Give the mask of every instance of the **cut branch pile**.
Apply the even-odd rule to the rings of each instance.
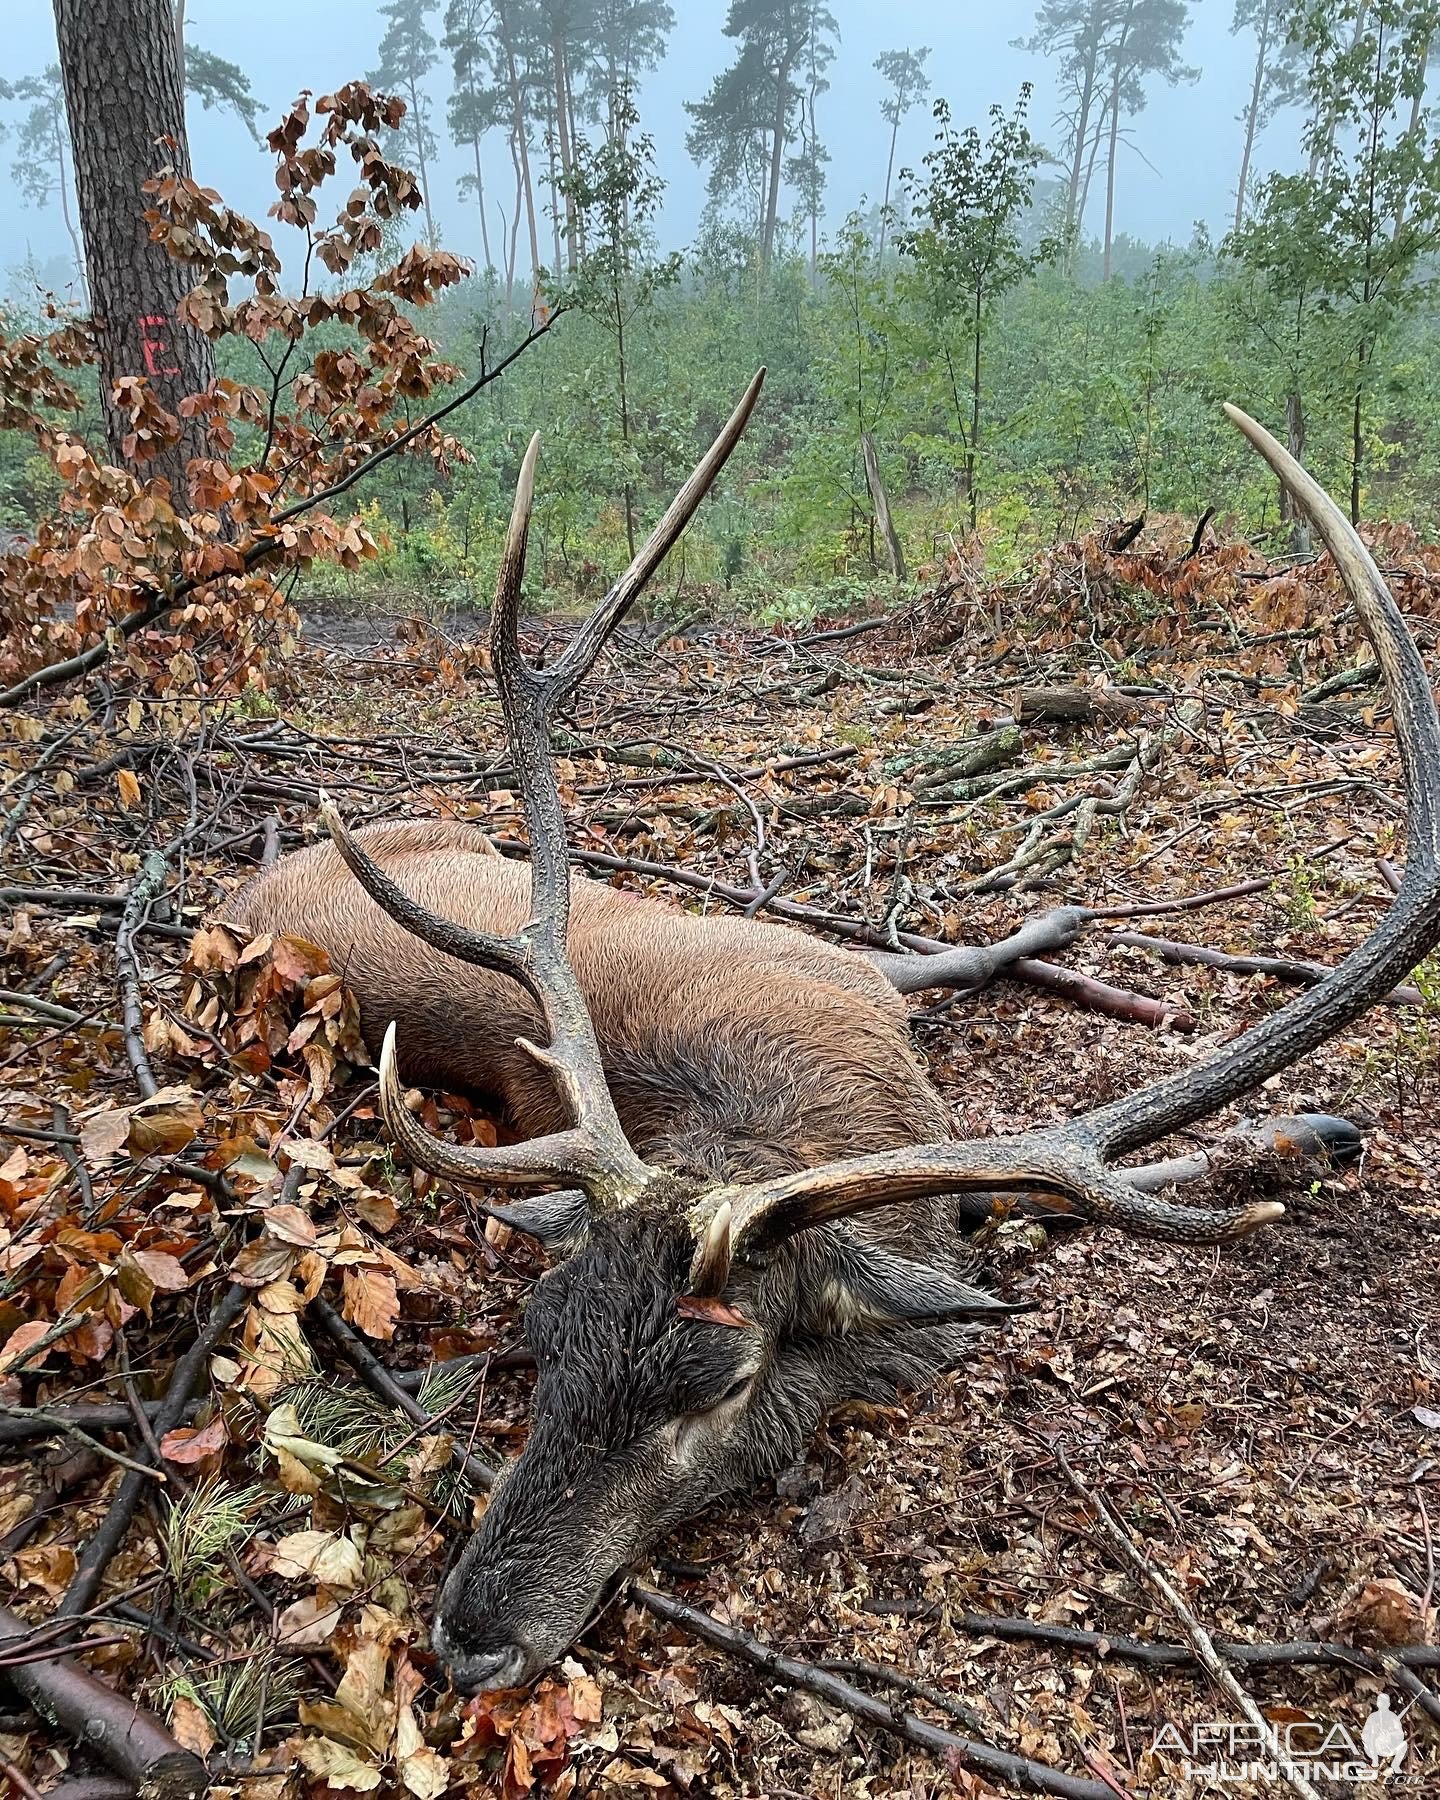
[[[1303,1063],[1271,1102],[1363,1113],[1376,1127],[1363,1172],[1318,1172],[1293,1225],[1268,1253],[1188,1268],[1176,1253],[1057,1238],[1034,1285],[1044,1304],[926,1401],[841,1415],[779,1487],[685,1528],[663,1589],[640,1576],[536,1692],[455,1702],[426,1646],[426,1607],[475,1500],[522,1432],[529,1372],[517,1315],[537,1258],[458,1189],[430,1188],[392,1160],[343,974],[301,940],[240,942],[203,916],[232,880],[309,837],[323,789],[356,821],[426,814],[481,820],[506,854],[523,854],[516,777],[481,660],[464,643],[315,648],[288,664],[277,717],[150,690],[134,664],[172,647],[143,624],[105,683],[41,682],[11,715],[4,803],[0,1332],[0,1750],[25,1793],[112,1777],[168,1800],[215,1780],[274,1797],[307,1785],[357,1792],[816,1791],[920,1792],[942,1764],[962,1790],[1094,1796],[1175,1790],[1159,1727],[1232,1709],[1269,1731],[1279,1708],[1358,1729],[1383,1685],[1424,1757],[1435,1712],[1433,1493],[1440,1464],[1435,1294],[1416,1281],[1435,1243],[1435,986],[1427,968],[1346,1039]],[[1309,575],[1307,626],[1284,625],[1240,546],[1208,547],[1172,564],[1086,545],[1056,552],[1024,586],[985,597],[986,641],[949,628],[980,605],[968,589],[843,636],[613,643],[568,727],[563,792],[577,864],[622,886],[786,921],[893,957],[897,986],[930,999],[920,1038],[968,1131],[1050,1122],[1114,1096],[1271,1008],[1277,983],[1310,983],[1366,933],[1397,843],[1397,769],[1360,717],[1356,645],[1323,565]],[[496,1124],[457,1096],[422,1102],[427,1125],[484,1145]],[[1185,1641],[1150,1634],[1128,1581],[1138,1572]],[[997,1259],[1034,1257],[1032,1226],[993,1231]],[[1030,1428],[1065,1451],[1070,1512]],[[1423,610],[1428,552],[1400,546],[1417,571],[1401,604]],[[1216,1186],[1266,1179],[1216,1157]],[[1131,928],[1155,913],[1198,943]]]

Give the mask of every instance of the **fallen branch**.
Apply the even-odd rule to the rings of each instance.
[[[423,1429],[435,1423],[433,1417],[411,1394],[401,1387],[369,1348],[323,1297],[318,1297],[309,1303],[309,1309],[360,1378],[377,1395]],[[484,1492],[493,1485],[496,1471],[480,1459],[461,1450],[457,1445],[452,1458],[463,1473]]]
[[[70,1617],[89,1610],[108,1564],[124,1539],[143,1495],[151,1488],[149,1470],[125,1474],[102,1522],[78,1559],[75,1575],[54,1610],[53,1617]],[[176,1365],[164,1399],[151,1422],[157,1440],[180,1424],[189,1401],[204,1375],[215,1344],[239,1316],[251,1297],[251,1290],[233,1281],[219,1298],[205,1326]]]
[[[1205,946],[1189,944],[1146,933],[1120,930],[1106,933],[1104,942],[1143,950],[1169,963],[1200,965],[1236,974],[1267,976],[1296,985],[1313,985],[1333,972],[1328,966],[1310,961],[1269,956],[1234,954]],[[1384,997],[1384,1004],[1416,1006],[1425,1004],[1423,997],[1416,987],[1402,984]]]
[[[943,1603],[896,1596],[863,1601],[861,1610],[875,1615],[943,1621],[947,1628],[967,1634],[1008,1641],[1031,1642],[1080,1651],[1157,1670],[1197,1666],[1199,1659],[1194,1646],[1165,1642],[1148,1642],[1107,1631],[1097,1631],[1017,1617],[948,1609]],[[1213,1639],[1215,1651],[1228,1663],[1255,1668],[1303,1666],[1333,1667],[1363,1673],[1378,1673],[1382,1664],[1370,1652],[1313,1639],[1288,1642],[1255,1642]],[[1440,1646],[1406,1646],[1386,1653],[1386,1658],[1406,1668],[1440,1668]]]
[[[0,989],[0,1005],[10,1006],[34,1014],[36,1018],[55,1024],[74,1025],[84,1022],[88,1016],[73,1009],[15,990]]]
[[[133,1700],[110,1689],[69,1656],[56,1655],[37,1661],[6,1666],[6,1680],[51,1724],[71,1735],[104,1760],[119,1775],[135,1783],[144,1800],[199,1800],[209,1787],[205,1766],[197,1756],[183,1748],[157,1717],[138,1708]],[[0,1606],[0,1636],[4,1640],[29,1638],[32,1629],[17,1615]]]
[[[1289,1758],[1270,1723],[1224,1661],[1203,1625],[1162,1570],[1138,1547],[1102,1497],[1079,1477],[1059,1446],[1051,1446],[1056,1462],[1072,1489],[1090,1509],[1102,1531],[1152,1590],[1159,1596],[1188,1636],[1197,1660],[1216,1685],[1238,1709],[1255,1732],[1266,1761],[1273,1763],[1280,1777],[1304,1800],[1321,1800],[1311,1783]]]
[[[142,859],[140,870],[127,895],[116,932],[115,951],[117,970],[121,979],[122,1017],[126,1055],[143,1097],[150,1100],[159,1090],[143,1041],[143,1010],[138,962],[133,940],[142,919],[161,892],[166,878],[167,860],[162,851],[150,850]]]
[[[1182,1030],[1194,1030],[1194,1018],[1182,1009],[1027,956],[1006,963],[1002,973],[1025,984],[1060,992],[1077,1003],[1109,1016]],[[572,860],[585,866],[664,880],[722,901],[742,912],[764,897],[764,890],[745,889],[671,865],[579,848],[570,851]],[[893,951],[879,930],[854,919],[772,895],[762,909],[784,920],[805,924],[841,937],[860,946]],[[963,957],[987,958],[996,946],[955,946],[915,934],[901,932],[897,941],[927,958],[943,953],[953,957],[954,984],[964,990],[984,985],[983,979],[971,983]],[[528,858],[528,846],[520,840],[497,836],[492,841],[506,856]],[[950,986],[953,982],[932,979],[930,985]],[[979,972],[980,961],[968,966]]]
[[[947,1764],[972,1768],[1028,1792],[1061,1796],[1063,1800],[1114,1800],[1112,1786],[1074,1776],[976,1740],[962,1737],[863,1691],[836,1674],[767,1646],[751,1634],[725,1624],[699,1609],[654,1590],[632,1584],[629,1594],[650,1613],[732,1656],[764,1671],[781,1684],[806,1691],[858,1718],[942,1759]]]

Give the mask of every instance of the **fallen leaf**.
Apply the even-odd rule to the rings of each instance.
[[[222,1415],[218,1415],[204,1428],[179,1427],[165,1434],[160,1441],[160,1450],[166,1461],[182,1465],[196,1464],[222,1451],[229,1441],[229,1433]]]
[[[676,1302],[677,1312],[684,1318],[731,1327],[750,1327],[754,1322],[722,1300],[691,1295],[680,1295]]]
[[[300,1744],[299,1757],[304,1767],[314,1776],[323,1777],[331,1788],[365,1792],[372,1791],[380,1785],[381,1771],[374,1763],[347,1747],[327,1738],[307,1738]]]
[[[342,1283],[342,1313],[345,1318],[371,1337],[386,1340],[392,1337],[399,1317],[399,1299],[394,1279],[386,1273],[366,1268],[349,1268],[344,1271]]]
[[[313,1578],[320,1585],[335,1590],[352,1590],[360,1585],[364,1573],[360,1551],[352,1539],[343,1533],[308,1530],[285,1535],[277,1541],[271,1553],[272,1570],[283,1579]]]

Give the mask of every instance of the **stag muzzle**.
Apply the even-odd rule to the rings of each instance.
[[[439,1591],[431,1628],[431,1646],[448,1667],[456,1690],[471,1693],[524,1685],[562,1656],[603,1602],[610,1583],[672,1520],[657,1491],[650,1457],[620,1453],[577,1468],[573,1443],[568,1454],[544,1431],[535,1431],[522,1457],[505,1472],[482,1521]]]

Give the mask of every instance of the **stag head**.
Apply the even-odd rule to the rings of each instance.
[[[1214,1243],[1243,1236],[1284,1213],[1273,1201],[1222,1211],[1190,1207],[1150,1194],[1113,1161],[1216,1111],[1321,1043],[1377,1001],[1440,940],[1440,853],[1434,795],[1440,734],[1424,666],[1367,550],[1329,498],[1264,430],[1234,408],[1226,410],[1311,516],[1375,645],[1389,693],[1409,796],[1409,859],[1402,891],[1377,933],[1320,983],[1205,1062],[1060,1127],[997,1140],[947,1141],[777,1173],[742,1156],[718,1175],[654,1169],[626,1141],[608,1091],[592,1024],[566,954],[569,884],[564,819],[550,753],[551,724],[724,465],[758,397],[763,370],[646,545],[555,665],[538,672],[518,649],[520,597],[538,439],[524,459],[497,588],[491,639],[496,679],[524,793],[531,849],[531,923],[512,938],[476,932],[419,907],[366,854],[327,802],[322,816],[352,871],[391,917],[444,954],[510,975],[536,1000],[548,1041],[523,1046],[554,1078],[570,1119],[565,1129],[515,1146],[452,1146],[426,1132],[405,1107],[392,1024],[381,1057],[381,1098],[388,1127],[412,1164],[466,1183],[558,1189],[489,1210],[544,1243],[553,1260],[527,1304],[524,1329],[539,1370],[528,1445],[497,1483],[481,1524],[438,1597],[431,1639],[461,1689],[519,1685],[553,1661],[583,1628],[613,1578],[672,1524],[795,1459],[824,1412],[844,1397],[884,1397],[951,1362],[980,1322],[1013,1309],[979,1288],[955,1253],[964,1231],[946,1196],[1041,1192],[1055,1212],[1177,1242]],[[847,1221],[907,1201],[927,1204],[873,1220],[862,1243]]]

